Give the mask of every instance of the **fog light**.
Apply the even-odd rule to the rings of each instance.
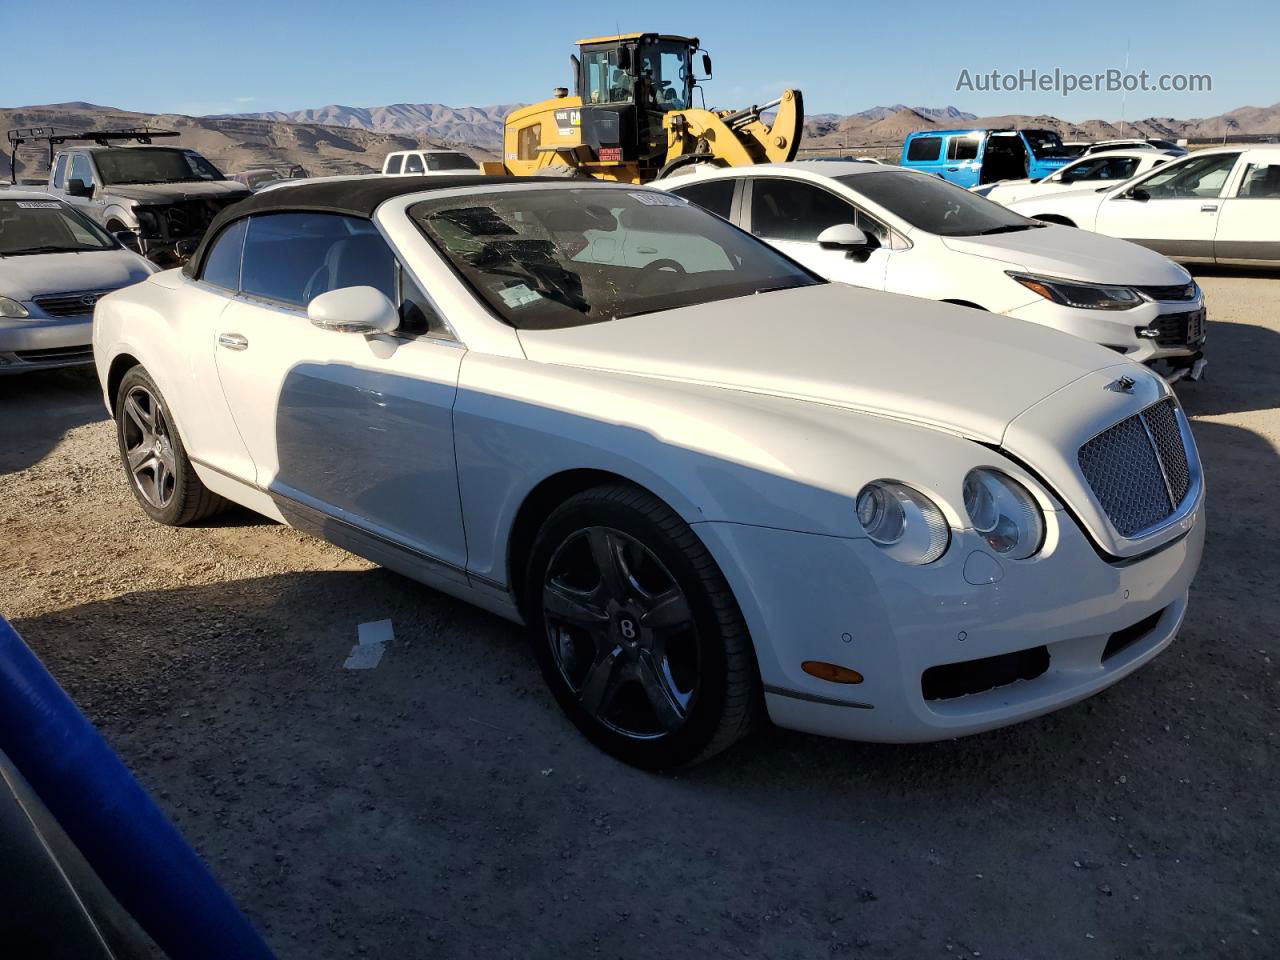
[[[808,674],[830,682],[846,684],[858,684],[863,682],[863,676],[854,670],[827,662],[809,660],[802,663],[802,669]]]
[[[1152,339],[1159,337],[1160,333],[1158,329],[1147,327],[1139,327],[1134,329],[1138,337]]]

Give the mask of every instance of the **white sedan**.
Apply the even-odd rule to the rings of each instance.
[[[1017,200],[1050,195],[1072,189],[1095,188],[1117,184],[1142,174],[1172,159],[1177,155],[1160,151],[1131,149],[1089,154],[1040,179],[1007,180],[971,188],[972,192],[996,202],[1007,205]]]
[[[1040,224],[939,178],[895,167],[805,161],[693,172],[655,184],[736,223],[830,280],[969,306],[1051,327],[1097,343],[1140,362],[1158,365],[1170,381],[1200,377],[1207,326],[1203,294],[1184,268],[1139,246],[1075,230]]]
[[[188,265],[103,299],[95,316],[95,355],[126,478],[143,511],[162,524],[192,523],[230,499],[530,627],[536,657],[559,704],[589,738],[624,761],[653,768],[689,763],[723,749],[745,733],[764,709],[778,725],[843,737],[912,742],[974,733],[1049,712],[1108,687],[1168,647],[1183,620],[1204,537],[1202,471],[1186,419],[1166,383],[1137,364],[1076,338],[993,315],[826,282],[748,235],[669,194],[633,186],[464,177],[320,183],[258,194],[220,215]]]
[[[0,189],[0,375],[91,363],[91,318],[98,298],[125,285],[136,283],[156,272],[156,267],[76,210],[55,197],[42,192]]]
[[[1199,151],[1110,189],[1073,191],[1012,202],[1011,209],[1046,222],[1074,226],[1133,241],[1174,259],[1187,262],[1264,266],[1280,266],[1280,145],[1225,146]]]

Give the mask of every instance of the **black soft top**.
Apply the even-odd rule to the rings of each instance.
[[[186,276],[195,277],[200,272],[210,244],[227,224],[251,215],[278,212],[323,212],[370,218],[382,203],[395,197],[418,192],[469,186],[495,186],[519,184],[520,178],[464,174],[453,176],[377,176],[356,180],[329,180],[300,184],[258,192],[222,210],[211,223],[194,254],[183,268]]]

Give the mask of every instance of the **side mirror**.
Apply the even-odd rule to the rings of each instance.
[[[865,261],[873,250],[879,246],[878,242],[868,236],[864,231],[852,224],[846,223],[831,226],[822,231],[817,238],[817,242],[822,249],[844,250],[850,258]]]
[[[199,241],[192,239],[185,239],[176,242],[173,247],[173,253],[180,261],[184,262],[192,256],[198,248]]]
[[[1147,190],[1140,188],[1135,188],[1128,193],[1129,198],[1139,202],[1146,202],[1151,199],[1151,195]]]
[[[702,63],[706,77],[703,79],[710,79],[712,76],[712,62],[709,54],[704,52],[702,56]]]
[[[68,195],[73,197],[88,198],[92,197],[94,190],[93,186],[80,179],[70,179],[67,184],[66,191]]]
[[[121,230],[113,233],[114,238],[123,246],[137,254],[142,254],[141,246],[137,232],[130,230]]]
[[[367,335],[393,333],[400,325],[399,312],[385,294],[371,286],[354,286],[333,290],[319,295],[311,300],[307,309],[308,316],[312,324],[322,329],[338,332]]]

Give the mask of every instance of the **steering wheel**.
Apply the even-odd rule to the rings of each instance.
[[[668,258],[651,261],[642,268],[636,278],[636,286],[646,286],[659,277],[660,273],[673,273],[686,276],[688,272],[680,262]]]

